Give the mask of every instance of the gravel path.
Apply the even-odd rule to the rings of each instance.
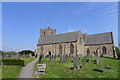
[[[22,69],[18,78],[35,78],[32,76],[34,69],[34,65],[38,60],[38,58],[34,60],[22,68]]]

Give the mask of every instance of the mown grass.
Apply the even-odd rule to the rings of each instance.
[[[29,58],[25,58],[23,59],[24,61],[24,65],[26,65],[35,59],[37,57],[33,57]]]
[[[23,66],[12,65],[6,66],[3,65],[1,71],[2,69],[2,78],[17,78],[19,76],[21,69]],[[30,57],[32,58],[26,58],[22,59],[24,60],[24,65],[26,65],[35,59],[35,57]]]
[[[19,74],[22,67],[23,66],[3,66],[2,69],[2,78],[17,78]]]
[[[48,58],[43,58],[42,61],[43,62],[47,63],[46,70],[46,75],[37,75],[39,76],[34,75],[35,77],[42,78],[118,78],[118,60],[120,63],[120,60],[116,59],[108,58],[102,58],[105,68],[106,66],[105,70],[106,72],[104,73],[100,72],[101,68],[100,62],[99,64],[95,64],[94,57],[92,57],[92,59],[88,62],[86,62],[83,68],[79,70],[75,69],[77,70],[70,69],[73,68],[73,64],[72,61],[71,63],[72,59],[67,59],[69,60],[65,63],[59,63],[60,59],[59,61],[59,58],[55,59],[57,60],[55,61],[50,62]],[[36,63],[34,67],[34,70],[37,71],[37,64],[39,63]],[[113,69],[109,69],[110,66],[108,65],[111,64],[112,64],[111,68]],[[82,59],[80,59],[80,63],[82,63]]]

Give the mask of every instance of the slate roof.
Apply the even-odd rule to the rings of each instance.
[[[90,35],[85,35],[85,45],[89,45],[102,44],[106,44],[113,43],[113,41],[112,32],[106,32],[108,33],[103,33]]]
[[[59,34],[46,37],[44,39],[40,40],[39,39],[38,45],[49,44],[57,43],[70,42],[76,41],[79,34],[79,32],[77,31],[75,32],[71,32],[63,34]]]
[[[63,34],[59,34],[46,37],[45,38],[41,40],[39,39],[37,46],[38,45],[50,44],[57,43],[72,42],[77,40],[78,36],[79,35],[80,35],[79,31],[75,31],[77,32],[72,32]],[[113,41],[112,32],[106,32],[108,33],[104,33],[89,35],[84,35],[83,33],[84,41],[85,45],[89,45],[102,44],[108,44],[113,43]]]

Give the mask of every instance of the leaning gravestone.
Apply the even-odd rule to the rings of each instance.
[[[100,57],[100,62],[103,74],[105,71],[105,69],[104,64],[101,58]]]

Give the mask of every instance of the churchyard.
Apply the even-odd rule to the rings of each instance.
[[[106,56],[106,58],[94,56],[92,57],[88,56],[85,58],[86,57],[75,58],[77,57],[67,58],[67,56],[65,60],[64,56],[59,58],[57,57],[55,58],[51,56],[51,57],[46,58],[42,58],[40,62],[37,62],[34,66],[34,68],[35,72],[33,74],[35,78],[118,78],[118,62],[120,62],[120,60],[113,58],[107,58]],[[37,64],[46,64],[45,74],[43,75],[37,74],[37,72],[39,73]]]

